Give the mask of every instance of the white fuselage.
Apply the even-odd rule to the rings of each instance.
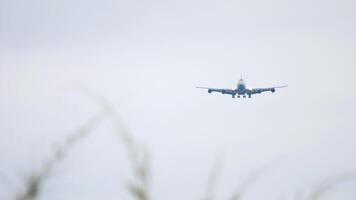
[[[243,95],[247,93],[246,85],[243,79],[240,79],[237,85],[236,92],[238,95]]]

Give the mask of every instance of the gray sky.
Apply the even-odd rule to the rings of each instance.
[[[272,170],[268,171],[246,194],[246,199],[276,199],[282,196],[290,199],[299,187],[307,190],[312,184],[331,176],[356,169],[356,139],[355,130],[356,108],[355,68],[356,60],[356,3],[350,0],[332,1],[263,1],[259,0],[245,1],[123,1],[117,0],[83,1],[0,0],[0,175],[0,199],[9,198],[21,187],[21,177],[39,166],[48,156],[54,144],[79,127],[99,109],[83,95],[67,90],[69,85],[80,84],[93,89],[112,102],[136,137],[147,144],[152,154],[152,196],[156,199],[198,199],[203,194],[209,172],[217,155],[223,154],[222,174],[216,195],[221,198],[228,197],[236,186],[253,171],[268,163],[278,160]],[[40,199],[129,199],[123,186],[129,178],[127,161],[124,150],[109,123],[105,122],[96,129],[93,134],[74,149],[66,160],[56,167],[51,177],[46,183]],[[194,86],[233,87],[242,73],[249,87],[261,87],[288,84],[288,88],[279,90],[273,95],[268,93],[244,100],[216,94],[210,96],[204,91],[197,90]],[[329,199],[356,199],[355,183],[345,183],[330,194]]]

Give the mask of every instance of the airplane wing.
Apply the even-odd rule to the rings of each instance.
[[[286,85],[282,85],[284,86],[279,86],[267,88],[258,88],[250,89],[249,92],[251,94],[261,94],[259,93],[270,91],[274,93],[277,87],[278,88],[283,88],[288,86]]]
[[[197,87],[195,88],[203,89],[207,89],[209,93],[216,92],[220,93],[225,94],[235,95],[236,93],[236,91],[232,89],[223,89],[215,88],[201,87]]]

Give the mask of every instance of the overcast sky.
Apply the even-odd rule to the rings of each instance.
[[[356,170],[356,80],[356,3],[352,0],[251,1],[185,0],[176,1],[66,0],[0,0],[0,178],[0,199],[9,199],[21,189],[23,176],[38,168],[48,157],[56,144],[87,121],[100,108],[84,96],[67,88],[72,85],[83,85],[106,97],[116,108],[135,137],[146,143],[152,155],[152,176],[151,191],[153,199],[199,199],[203,194],[211,168],[217,155],[222,155],[222,166],[217,195],[221,199],[228,197],[239,183],[252,172],[271,162],[273,167],[246,192],[246,199],[290,199],[298,188],[306,191],[315,183],[328,177]],[[109,199],[130,199],[123,185],[130,179],[125,151],[108,122],[104,122],[87,138],[79,144],[55,170],[45,184],[39,199]],[[218,94],[209,95],[205,90],[197,90],[194,86],[203,86],[229,88],[236,85],[241,73],[249,87],[267,87],[288,84],[289,88],[254,96],[250,99],[233,99],[229,96]],[[355,181],[342,183],[326,199],[356,199]]]

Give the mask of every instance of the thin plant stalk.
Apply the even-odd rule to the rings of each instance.
[[[44,182],[48,177],[53,169],[56,165],[67,157],[71,149],[86,137],[87,137],[92,130],[104,119],[105,113],[101,112],[94,116],[86,123],[79,129],[72,134],[66,137],[63,143],[55,150],[47,161],[45,161],[38,171],[34,171],[30,173],[30,175],[26,178],[25,183],[24,189],[21,193],[16,196],[16,200],[36,200],[39,195]]]

